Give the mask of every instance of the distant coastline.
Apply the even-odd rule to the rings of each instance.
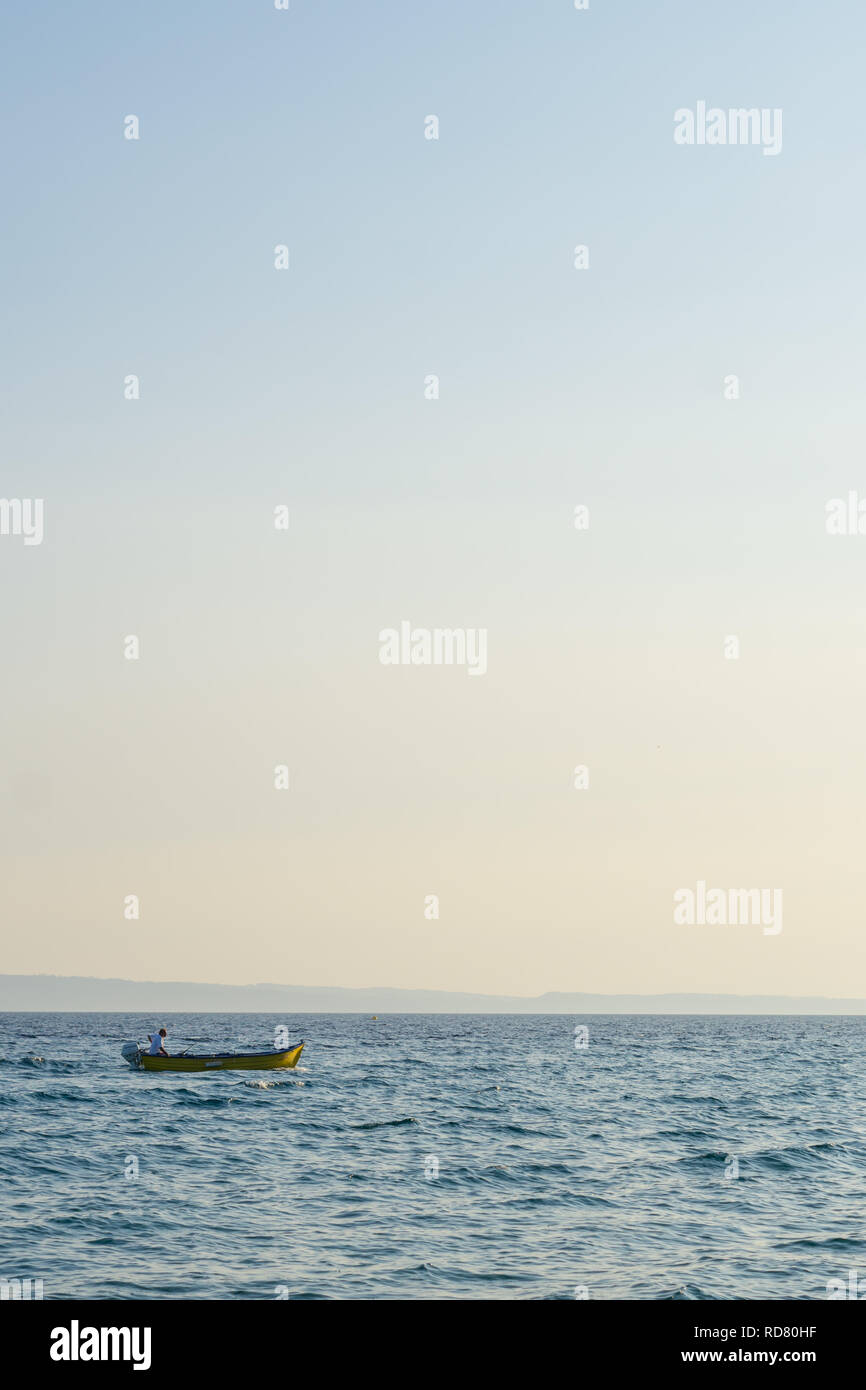
[[[866,999],[809,996],[770,996],[686,993],[648,994],[610,994],[551,991],[534,997],[381,987],[349,988],[270,984],[228,985],[188,982],[165,982],[44,975],[0,975],[0,1012],[76,1012],[375,1013],[550,1014],[800,1015],[866,1015]]]

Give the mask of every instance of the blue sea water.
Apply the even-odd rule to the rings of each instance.
[[[0,1278],[42,1279],[45,1299],[575,1299],[819,1299],[860,1265],[861,1292],[866,1288],[866,1018],[591,1016],[304,1015],[288,1020],[262,1015],[1,1014],[0,1019]],[[171,1047],[201,1051],[268,1047],[282,1022],[307,1046],[297,1072],[150,1075],[132,1071],[120,1057],[120,1045],[165,1024]],[[575,1049],[575,1024],[588,1027],[588,1045]]]

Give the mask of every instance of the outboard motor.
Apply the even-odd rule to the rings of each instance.
[[[140,1067],[141,1063],[141,1049],[139,1043],[128,1041],[124,1043],[121,1051],[123,1058],[134,1068]]]

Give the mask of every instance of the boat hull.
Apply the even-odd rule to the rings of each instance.
[[[143,1070],[151,1072],[195,1072],[229,1070],[266,1070],[292,1068],[296,1067],[304,1046],[303,1042],[296,1047],[282,1051],[253,1054],[217,1054],[206,1056],[176,1056],[160,1057],[142,1053],[140,1059],[140,1065]]]

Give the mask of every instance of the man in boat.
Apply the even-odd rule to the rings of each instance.
[[[161,1028],[157,1033],[148,1036],[150,1044],[149,1051],[149,1055],[156,1056],[169,1056],[164,1045],[164,1040],[167,1035],[165,1028]]]

